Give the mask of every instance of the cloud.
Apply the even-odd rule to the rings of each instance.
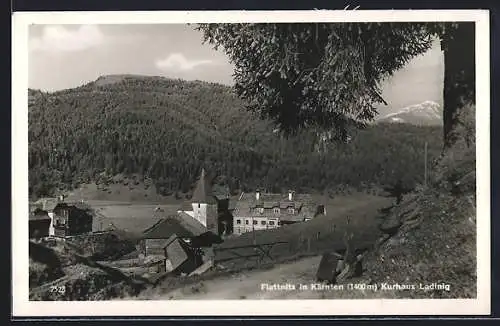
[[[205,65],[214,64],[213,60],[189,60],[185,58],[183,54],[179,53],[171,53],[167,58],[163,59],[156,60],[155,64],[159,69],[164,70],[183,70],[181,71],[191,70],[198,66]]]
[[[94,25],[83,25],[76,29],[72,29],[59,25],[52,25],[48,26],[44,26],[41,36],[30,39],[30,50],[34,51],[55,52],[72,52],[79,51],[98,46],[104,43],[104,36],[98,26]]]

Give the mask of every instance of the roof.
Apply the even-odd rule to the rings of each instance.
[[[48,211],[52,211],[60,202],[61,201],[57,198],[41,198],[34,203],[35,204],[42,205],[42,207],[41,208]]]
[[[179,238],[179,236],[178,235],[174,233],[172,236],[170,236],[164,244],[164,248],[168,247],[174,240]]]
[[[39,220],[51,220],[49,216],[48,215],[47,211],[42,210],[38,208],[33,211],[31,211],[29,215],[29,219],[30,221]]]
[[[34,211],[39,209],[43,209],[43,205],[40,203],[29,203],[29,211],[30,213],[34,212]]]
[[[53,207],[51,204],[50,209],[45,208],[47,209],[45,210],[54,210],[58,207],[74,207],[83,210],[89,210],[92,208],[87,203],[78,201],[70,202],[63,201],[65,202],[58,201]]]
[[[208,232],[208,229],[206,227],[193,217],[188,214],[184,212],[180,212],[173,218],[175,218],[180,221],[180,224],[196,236],[200,235],[204,233]]]
[[[196,237],[208,232],[207,228],[188,214],[182,212],[177,215],[171,215],[161,220],[151,227],[143,232],[142,239],[167,239],[176,234],[180,237],[185,237],[187,238]]]
[[[184,242],[175,235],[168,239],[168,243],[166,246],[166,253],[169,260],[171,263],[173,271],[174,270],[184,263],[189,257],[186,251]]]
[[[194,191],[190,202],[197,203],[217,204],[217,199],[213,194],[211,185],[206,176],[204,168],[202,169],[201,174]]]
[[[233,216],[252,217],[265,217],[274,218],[279,217],[280,220],[291,221],[301,221],[306,218],[310,218],[316,215],[318,205],[313,200],[311,195],[307,194],[294,194],[292,201],[290,201],[287,194],[279,194],[261,193],[258,200],[256,200],[255,194],[243,193],[236,204]],[[293,214],[286,209],[292,206],[296,210]],[[273,213],[275,208],[280,208],[280,214]],[[254,208],[264,208],[263,214]]]

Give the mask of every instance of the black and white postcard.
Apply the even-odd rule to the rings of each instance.
[[[489,36],[489,11],[414,10],[410,11],[314,11],[112,12],[14,13],[13,18],[13,207],[13,316],[88,316],[329,315],[473,315],[490,313]]]

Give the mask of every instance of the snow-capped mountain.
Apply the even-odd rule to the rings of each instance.
[[[421,103],[409,106],[403,108],[396,112],[388,114],[379,118],[378,121],[379,122],[406,123],[418,125],[438,125],[442,124],[442,110],[439,104],[433,101],[425,101]]]

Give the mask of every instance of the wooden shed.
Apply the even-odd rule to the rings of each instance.
[[[165,248],[164,247],[165,256],[170,262],[173,273],[184,273],[189,274],[197,268],[203,263],[202,255],[201,251],[196,249],[192,247],[174,233],[167,241]]]
[[[146,256],[151,255],[162,255],[165,253],[164,249],[173,235],[190,243],[192,247],[208,246],[212,243],[217,243],[222,241],[220,237],[211,232],[197,220],[187,214],[173,215],[161,220],[144,232],[139,243],[139,249],[142,254]]]
[[[51,222],[48,212],[38,208],[37,208],[30,212],[29,219],[29,239],[36,238],[40,238],[49,236],[49,230]]]

